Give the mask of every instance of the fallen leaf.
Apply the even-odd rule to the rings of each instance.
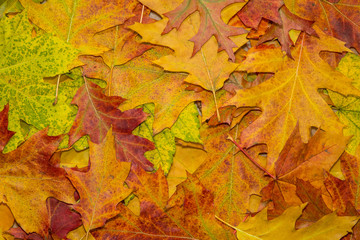
[[[81,216],[77,212],[71,211],[70,205],[62,202],[54,198],[48,198],[46,202],[50,221],[50,226],[51,234],[61,239],[65,239],[67,234],[71,231],[77,228],[82,225]]]
[[[214,35],[218,43],[218,51],[225,50],[231,60],[235,62],[235,56],[233,52],[233,48],[240,47],[229,38],[231,36],[240,35],[246,33],[245,29],[227,25],[221,18],[221,12],[226,6],[239,1],[239,0],[214,1],[212,2],[203,2],[199,0],[184,0],[177,8],[164,14],[169,20],[163,32],[168,33],[174,28],[179,29],[187,17],[188,17],[197,10],[200,15],[200,24],[198,32],[189,40],[195,43],[194,44],[192,56],[196,54],[209,39]]]
[[[320,58],[318,53],[325,50],[338,52],[348,51],[339,40],[327,36],[318,29],[314,28],[321,38],[317,38],[303,34],[298,41],[292,54],[294,60],[284,57],[279,48],[262,48],[249,53],[246,60],[242,62],[238,70],[245,70],[249,72],[277,72],[272,78],[253,88],[238,90],[236,95],[228,102],[229,105],[244,106],[259,106],[263,111],[260,117],[241,134],[241,146],[248,147],[260,143],[267,143],[269,151],[267,167],[271,172],[274,167],[274,163],[298,121],[299,123],[301,138],[305,143],[309,141],[311,127],[320,127],[326,131],[337,132],[343,127],[332,110],[327,105],[318,92],[318,88],[326,88],[344,94],[360,95],[359,91],[351,85],[351,80],[333,69]]]
[[[73,193],[74,189],[69,181],[65,176],[65,170],[52,166],[49,162],[50,157],[55,151],[61,139],[61,136],[52,137],[46,135],[47,131],[43,130],[35,134],[16,150],[6,154],[0,154],[0,176],[0,181],[1,185],[0,191],[2,194],[2,201],[7,204],[13,213],[18,224],[27,232],[36,232],[45,236],[48,234],[49,225],[47,215],[47,211],[45,202],[48,197],[55,197],[60,200],[69,203],[74,203]]]
[[[79,109],[73,125],[69,133],[70,136],[69,143],[71,145],[82,136],[88,134],[92,142],[98,144],[102,142],[111,125],[112,126],[115,138],[118,160],[123,161],[131,162],[134,164],[139,164],[146,169],[152,171],[152,165],[143,155],[145,152],[153,149],[153,144],[148,140],[131,134],[132,132],[139,124],[145,120],[146,114],[140,109],[134,109],[122,112],[117,108],[124,100],[122,97],[112,96],[109,97],[103,94],[103,89],[97,85],[89,81],[85,80],[85,84],[80,88],[73,99],[72,103],[78,105]]]
[[[91,230],[103,226],[107,220],[117,215],[119,212],[116,208],[117,204],[128,196],[133,191],[124,185],[124,182],[128,175],[130,170],[130,163],[124,162],[119,162],[116,158],[115,141],[110,128],[102,143],[96,144],[90,141],[89,145],[90,151],[90,170],[84,172],[68,169],[66,171],[72,183],[80,194],[80,202],[74,205],[74,209],[81,214],[82,220],[88,235]]]
[[[133,16],[132,10],[137,6],[137,1],[129,0],[94,1],[90,2],[83,0],[70,0],[66,2],[47,1],[42,4],[29,0],[20,0],[21,4],[28,10],[30,20],[37,25],[46,31],[55,35],[66,42],[71,44],[83,54],[96,55],[108,50],[108,48],[100,45],[94,38],[94,34],[98,32],[123,23],[129,18]]]
[[[335,212],[325,216],[311,226],[297,230],[294,228],[295,222],[301,215],[303,210],[306,206],[306,204],[302,205],[289,208],[280,216],[278,218],[268,221],[266,214],[266,210],[263,210],[254,217],[245,222],[240,223],[237,227],[233,227],[237,232],[238,239],[251,240],[260,238],[264,240],[277,239],[281,240],[290,239],[296,240],[299,239],[331,239],[336,240],[347,234],[356,223],[360,217],[340,217],[335,214]],[[336,225],[332,224],[336,222]]]
[[[11,131],[8,130],[8,118],[9,104],[5,105],[3,110],[0,113],[0,152],[4,149],[4,147],[8,141],[15,133]]]

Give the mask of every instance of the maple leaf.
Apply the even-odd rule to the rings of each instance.
[[[62,94],[58,106],[53,106],[53,85],[43,81],[42,77],[48,77],[69,71],[67,66],[72,62],[78,52],[70,46],[59,39],[48,34],[32,37],[32,27],[27,19],[26,11],[24,11],[12,18],[4,18],[1,20],[0,47],[1,51],[0,58],[0,79],[0,92],[1,96],[0,101],[0,107],[9,103],[9,122],[8,129],[18,133],[13,137],[18,137],[19,141],[23,140],[21,133],[20,119],[38,129],[49,126],[51,131],[54,135],[63,133],[64,129],[71,123],[72,108],[66,102],[67,98]]]
[[[350,195],[354,196],[354,201],[351,201],[356,209],[358,209],[360,205],[359,198],[359,180],[358,182],[359,174],[359,161],[358,157],[354,156],[351,155],[345,152],[340,158],[341,169],[346,181],[346,183],[342,185],[346,186],[345,185],[349,186],[351,194]]]
[[[305,181],[301,179],[297,179],[296,184],[296,195],[300,198],[303,203],[309,203],[303,212],[301,217],[297,221],[297,226],[301,225],[300,229],[315,222],[324,216],[331,213],[331,210],[327,206],[322,197],[322,193],[321,189],[315,188],[309,181]]]
[[[0,238],[1,240],[5,240],[4,235],[6,234],[5,231],[7,231],[14,225],[14,221],[15,221],[14,217],[7,205],[3,204],[0,204],[0,217],[2,220],[0,224]]]
[[[77,114],[73,125],[69,133],[69,144],[71,145],[82,136],[88,134],[92,142],[98,144],[102,142],[111,125],[112,126],[115,139],[118,159],[121,161],[129,161],[135,164],[139,164],[146,169],[150,171],[152,170],[152,165],[143,155],[145,152],[153,149],[153,144],[148,140],[131,134],[134,129],[142,122],[146,119],[146,114],[140,109],[134,109],[122,112],[117,108],[124,100],[123,98],[116,96],[107,96],[102,93],[104,90],[97,85],[85,79],[85,84],[78,90],[71,104],[75,104],[79,106],[79,110]]]
[[[80,213],[86,230],[87,230],[87,235],[93,229],[103,226],[107,220],[115,216],[120,212],[116,210],[116,205],[130,194],[132,190],[124,186],[124,182],[127,177],[130,170],[130,163],[124,162],[120,162],[116,159],[115,142],[110,128],[102,143],[98,144],[92,143],[91,140],[89,144],[90,152],[90,169],[86,172],[82,172],[69,169],[65,169],[72,183],[80,194],[80,202],[74,205],[74,209]]]
[[[228,103],[238,106],[259,106],[264,113],[241,134],[241,142],[243,146],[248,147],[258,143],[266,143],[269,147],[267,168],[272,171],[276,159],[298,121],[299,123],[301,137],[304,142],[308,142],[311,126],[320,127],[327,131],[339,131],[342,127],[336,116],[317,92],[318,88],[325,88],[345,94],[359,95],[359,91],[351,86],[351,80],[333,69],[319,57],[319,52],[327,50],[336,52],[347,51],[342,42],[324,34],[319,29],[315,29],[320,38],[317,38],[302,34],[292,54],[295,60],[284,57],[279,48],[262,48],[249,53],[246,59],[237,70],[245,70],[249,72],[276,72],[274,77],[251,89],[238,90],[236,94]]]
[[[297,126],[287,141],[278,159],[275,163],[275,168],[276,180],[270,182],[266,187],[261,190],[263,201],[267,201],[271,200],[273,203],[273,207],[269,209],[272,215],[279,215],[289,206],[293,206],[301,203],[300,199],[304,199],[300,195],[298,200],[296,192],[300,189],[296,189],[296,185],[303,188],[305,185],[304,181],[311,183],[321,182],[325,179],[323,172],[324,170],[328,171],[338,159],[344,151],[348,138],[338,134],[333,134],[319,130],[315,134],[306,144],[302,142],[298,128]],[[311,191],[309,186],[307,191]]]
[[[237,2],[244,2],[237,0],[215,1],[185,0],[176,9],[164,14],[169,20],[163,32],[164,33],[169,33],[174,28],[179,29],[181,24],[184,24],[185,19],[198,10],[201,19],[199,29],[195,36],[190,39],[194,44],[192,56],[196,54],[207,41],[214,35],[217,39],[219,51],[225,50],[231,60],[235,62],[235,56],[232,49],[238,47],[229,37],[246,33],[245,29],[231,26],[225,24],[220,15],[222,9],[231,4]]]
[[[237,135],[244,127],[235,126],[231,132],[228,126],[221,125],[216,128],[212,128],[205,125],[201,130],[201,134],[204,145],[204,149],[207,153],[206,159],[200,167],[196,171],[194,175],[198,177],[201,183],[214,194],[215,207],[215,212],[227,221],[236,224],[245,216],[249,205],[250,195],[255,194],[260,195],[260,190],[265,187],[269,180],[265,178],[263,172],[259,169],[242,153],[238,153],[238,149],[231,141],[227,140],[229,133],[235,140],[238,136]],[[256,151],[261,151],[261,146],[259,150],[255,148],[251,155],[256,156]]]
[[[50,221],[50,226],[51,234],[56,236],[61,239],[65,239],[68,232],[77,228],[82,225],[81,216],[77,213],[71,210],[70,205],[62,202],[54,198],[48,198],[46,202]]]
[[[98,229],[93,232],[94,238],[112,238],[151,239],[177,238],[186,239],[220,239],[226,233],[218,224],[214,216],[212,207],[213,201],[212,194],[205,189],[194,177],[189,176],[187,181],[178,187],[178,195],[174,196],[167,206],[168,190],[166,180],[162,172],[159,171],[155,174],[137,172],[138,182],[134,184],[140,187],[136,192],[139,196],[140,200],[140,216],[137,216],[123,205],[119,205],[121,212],[120,216],[108,222],[104,228]]]
[[[5,17],[7,13],[15,13],[22,12],[20,11],[24,9],[23,8],[18,0],[4,0],[6,1],[2,1],[0,5],[0,18]]]
[[[216,97],[216,91],[222,87],[225,81],[236,68],[237,64],[227,61],[227,55],[223,52],[218,53],[215,46],[216,42],[214,38],[205,43],[198,53],[193,56],[190,49],[192,43],[187,40],[189,35],[193,32],[199,17],[198,15],[193,15],[185,20],[180,28],[176,31],[172,31],[165,35],[160,35],[166,24],[166,19],[150,24],[142,24],[136,23],[129,28],[139,33],[142,37],[142,42],[148,42],[155,44],[169,47],[176,52],[172,55],[167,55],[153,62],[166,70],[176,72],[185,72],[189,73],[188,77],[183,81],[193,84],[199,85],[205,89],[210,91],[213,93],[216,109],[218,109],[218,105]],[[241,38],[237,41],[242,45],[248,41],[245,38]]]
[[[307,0],[297,0],[295,1],[283,0],[291,12],[303,18],[316,21],[316,25],[320,27],[325,33],[346,42],[348,47],[354,47],[359,53],[360,49],[360,17],[358,13],[358,6],[356,1],[349,0],[329,1],[325,0],[325,1],[316,2]]]
[[[216,110],[212,94],[206,90],[198,93],[187,90],[188,85],[183,82],[185,77],[184,74],[174,73],[170,73],[159,67],[155,66],[152,62],[165,55],[169,54],[169,50],[157,48],[153,49],[121,66],[116,66],[113,70],[113,84],[114,94],[129,99],[122,104],[121,108],[125,110],[134,108],[140,105],[151,102],[155,104],[153,129],[155,134],[160,132],[166,127],[170,128],[176,120],[183,109],[192,102],[197,101],[201,101],[202,109],[202,119],[210,118]],[[89,77],[104,79],[108,79],[111,70],[98,58],[92,59],[88,59],[87,65],[84,66],[84,74]],[[216,91],[216,98],[219,103],[225,102],[231,96],[222,90]]]
[[[249,219],[245,222],[241,222],[237,227],[233,227],[237,232],[238,239],[250,240],[257,239],[269,240],[273,239],[277,239],[281,240],[290,239],[298,240],[303,239],[331,239],[335,240],[339,239],[343,236],[352,231],[351,229],[359,219],[359,217],[340,217],[334,212],[325,216],[311,226],[296,230],[295,227],[295,222],[301,215],[303,210],[306,206],[306,204],[301,204],[303,205],[289,208],[280,216],[278,218],[268,221],[267,218],[266,209],[263,210],[254,217]],[[334,225],[335,221],[337,225]]]
[[[349,203],[355,202],[355,198],[352,192],[348,181],[344,181],[333,176],[330,173],[326,172],[327,178],[324,180],[324,184],[326,188],[331,195],[333,200],[333,204],[335,208],[340,213],[338,214],[343,214],[346,210],[348,202]]]
[[[283,51],[285,51],[288,56],[291,57],[291,53],[290,46],[294,45],[289,35],[289,30],[294,30],[303,31],[310,35],[317,36],[315,30],[311,28],[313,22],[301,18],[291,13],[286,7],[287,6],[282,6],[279,11],[281,19],[281,25],[273,24],[266,33],[266,34],[262,36],[259,40],[258,45],[264,42],[277,38],[281,45]]]
[[[154,120],[154,104],[146,104],[142,107],[145,113],[149,113],[149,117],[133,131],[133,134],[143,137],[153,142],[156,148],[153,150],[145,153],[145,157],[154,164],[155,169],[161,168],[167,176],[173,161],[173,156],[175,153],[175,137],[189,142],[201,143],[199,129],[200,128],[199,113],[196,106],[193,102],[183,110],[174,124],[170,129],[165,129],[154,136],[153,133],[152,127]]]
[[[28,10],[30,20],[35,24],[46,31],[55,35],[79,49],[81,54],[97,55],[109,49],[95,42],[94,34],[98,32],[123,23],[129,18],[133,16],[132,11],[137,6],[137,1],[129,0],[94,1],[90,2],[83,0],[73,0],[63,3],[56,1],[48,1],[41,4],[35,2],[31,0],[20,0],[21,4]]]
[[[4,147],[8,141],[15,133],[11,131],[8,130],[8,118],[9,104],[5,105],[3,110],[0,113],[0,152],[4,149]]]
[[[6,154],[0,154],[0,180],[1,186],[0,191],[2,194],[2,201],[8,205],[12,211],[16,220],[23,229],[27,232],[36,232],[42,235],[47,235],[49,229],[46,206],[45,202],[48,197],[55,197],[63,202],[74,203],[73,195],[74,189],[71,184],[65,176],[65,170],[52,166],[49,161],[50,157],[56,149],[61,139],[61,136],[52,137],[46,135],[47,131],[43,130],[35,134],[16,150]]]
[[[360,124],[359,120],[360,108],[358,107],[360,102],[359,98],[351,96],[345,97],[338,93],[332,91],[328,91],[329,96],[334,106],[335,112],[341,122],[347,126],[343,129],[343,133],[347,136],[353,136],[351,140],[346,149],[349,153],[355,155],[357,146],[360,144]],[[349,53],[343,58],[342,58],[337,68],[343,74],[353,80],[352,84],[359,89],[360,85],[359,86],[360,81],[358,81],[360,72],[360,67],[359,63],[360,57],[354,54]]]

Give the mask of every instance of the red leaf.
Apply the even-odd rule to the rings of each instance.
[[[9,104],[5,105],[3,111],[0,112],[0,153],[4,148],[10,138],[16,133],[11,131],[10,131],[7,129],[8,125],[8,118]]]
[[[238,15],[242,22],[246,25],[255,29],[257,29],[260,22],[262,18],[264,18],[270,20],[275,23],[281,25],[281,20],[279,12],[279,8],[284,4],[282,0],[250,0],[238,13]]]
[[[71,145],[82,136],[88,134],[93,143],[100,144],[103,140],[111,126],[115,137],[117,152],[117,156],[120,161],[125,161],[140,165],[147,171],[153,171],[152,165],[144,156],[144,152],[154,149],[153,143],[146,139],[133,135],[132,132],[138,125],[146,119],[147,115],[140,109],[133,109],[123,112],[118,109],[119,105],[126,100],[118,96],[107,96],[103,94],[103,89],[97,85],[89,81],[84,78],[86,83],[77,91],[72,103],[78,105],[79,109],[73,125],[69,133],[69,144]]]
[[[258,45],[267,41],[277,38],[282,46],[282,50],[286,52],[288,56],[292,58],[291,55],[290,46],[294,45],[288,33],[292,29],[306,32],[308,35],[318,36],[314,29],[311,27],[314,21],[309,21],[301,18],[293,14],[288,10],[286,6],[284,6],[279,9],[281,20],[281,25],[273,24],[268,30],[265,35],[262,36],[259,40]]]
[[[194,46],[193,55],[200,50],[203,44],[204,44],[214,35],[218,41],[219,51],[224,50],[227,52],[231,60],[235,62],[235,56],[232,49],[238,46],[228,37],[246,33],[246,30],[228,25],[222,21],[220,13],[226,6],[236,2],[243,2],[238,0],[212,1],[184,0],[181,5],[180,5],[174,10],[164,14],[164,15],[170,19],[163,33],[168,33],[174,28],[178,29],[183,21],[190,15],[196,11],[199,11],[201,19],[200,27],[198,32],[190,41],[194,42]]]
[[[50,220],[50,225],[51,233],[62,239],[66,239],[66,235],[71,231],[79,227],[82,223],[80,214],[71,210],[70,205],[60,201],[54,198],[48,198],[47,201],[47,207]]]

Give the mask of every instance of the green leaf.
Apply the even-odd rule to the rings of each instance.
[[[200,131],[199,133],[200,126],[199,113],[196,104],[192,103],[191,103],[182,111],[177,120],[171,128],[171,132],[173,133],[175,137],[183,140],[189,142],[198,143],[202,143],[202,142],[200,138]]]
[[[353,136],[350,141],[347,147],[346,151],[351,154],[355,156],[356,150],[360,143],[360,98],[352,97],[353,96],[346,97],[338,93],[328,90],[328,93],[331,99],[335,106],[335,112],[341,122],[347,126],[343,129],[344,136]],[[356,88],[360,89],[360,57],[352,53],[348,53],[345,57],[343,57],[338,66],[337,70],[344,74],[346,76],[354,80],[352,83]]]
[[[0,1],[0,18],[5,17],[5,14],[10,13],[21,12],[22,9],[23,11],[23,8],[19,1],[17,0],[7,0],[3,1]]]
[[[77,51],[67,44],[55,37],[48,34],[32,37],[32,27],[27,18],[26,10],[12,18],[3,18],[0,23],[0,107],[10,102],[9,120],[9,124],[8,128],[12,131],[17,132],[14,136],[16,144],[24,139],[21,130],[20,119],[37,129],[41,129],[49,126],[49,135],[58,135],[64,133],[72,123],[74,112],[74,108],[70,106],[71,94],[64,88],[59,95],[58,104],[53,105],[55,93],[55,85],[43,81],[43,77],[51,77],[68,71],[67,67],[76,57]],[[10,147],[9,151],[15,147]]]
[[[143,137],[151,141],[155,144],[156,149],[145,153],[145,157],[154,164],[155,169],[161,167],[165,174],[167,175],[173,162],[173,157],[175,153],[175,137],[185,141],[197,143],[201,143],[199,128],[200,128],[200,121],[198,117],[199,115],[197,107],[194,103],[189,104],[180,114],[177,120],[171,128],[171,129],[166,128],[155,136],[153,134],[154,112],[156,106],[152,103],[142,105],[142,107],[144,112],[148,113],[149,117],[133,131],[133,134]]]

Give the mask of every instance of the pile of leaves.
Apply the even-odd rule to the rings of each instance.
[[[0,7],[0,239],[270,239],[360,239],[360,133],[360,16],[358,1],[350,0],[102,0],[91,1],[85,0],[4,0]]]

